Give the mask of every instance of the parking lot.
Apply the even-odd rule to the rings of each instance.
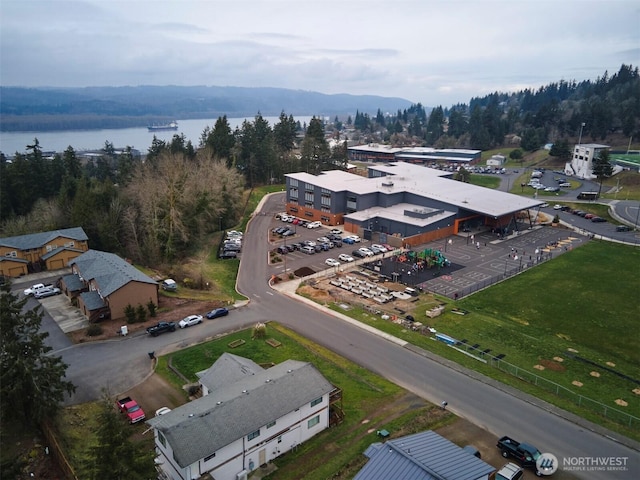
[[[589,237],[567,229],[544,226],[538,226],[524,230],[507,237],[500,237],[484,228],[417,246],[412,249],[416,256],[397,256],[390,252],[367,259],[355,258],[357,264],[361,264],[407,286],[416,287],[454,299],[462,297],[563,254],[588,241]],[[329,258],[337,259],[342,252],[351,255],[354,250],[362,246],[371,246],[371,242],[363,239],[360,243],[348,244],[311,254],[298,250],[282,254],[270,255],[270,263],[274,276],[306,267],[315,272],[331,269],[337,270],[349,269],[355,262],[344,263],[331,267],[324,262]],[[272,233],[274,229],[287,224],[274,217],[268,233],[270,252],[292,244],[309,240],[317,242],[319,237],[326,237],[335,228],[325,226],[311,229],[296,225],[291,227],[294,233],[286,238]],[[443,255],[447,261],[438,264],[437,258]],[[430,259],[425,261],[425,253]]]
[[[271,254],[269,259],[272,270],[272,274],[277,275],[287,272],[293,272],[303,267],[307,267],[316,272],[333,268],[336,269],[345,267],[352,263],[338,260],[340,254],[345,254],[354,258],[354,262],[361,259],[353,255],[353,251],[361,247],[370,247],[371,242],[363,239],[353,244],[345,243],[343,239],[351,233],[345,232],[339,227],[329,227],[323,226],[312,228],[298,224],[286,222],[274,217],[267,234]],[[293,233],[285,236],[274,232],[275,229],[288,227]],[[304,242],[312,242],[316,244],[309,248],[300,248],[300,244]],[[331,266],[324,263],[330,258],[341,263]],[[324,243],[318,239],[324,238],[326,246],[323,250],[318,244]],[[332,241],[333,235],[338,235],[339,239]],[[296,248],[289,252],[295,243]],[[286,247],[287,253],[283,252]]]

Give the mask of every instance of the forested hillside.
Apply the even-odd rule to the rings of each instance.
[[[411,102],[404,99],[375,96],[339,94],[329,95],[308,91],[273,88],[146,86],[129,87],[41,88],[0,87],[0,131],[33,131],[135,127],[178,119],[215,118],[225,115],[229,118],[253,116],[258,112],[265,116],[278,116],[283,110],[298,116],[323,116],[346,115],[357,110],[373,113],[378,107],[385,111],[393,111],[411,106]]]
[[[496,92],[484,97],[471,99],[469,104],[460,104],[449,107],[437,106],[429,112],[419,103],[390,117],[382,115],[381,111],[374,117],[367,114],[358,114],[353,125],[363,133],[366,141],[381,141],[397,145],[421,144],[443,148],[469,148],[485,150],[508,144],[520,147],[528,151],[535,150],[545,144],[578,137],[581,130],[584,138],[594,142],[603,141],[611,134],[637,138],[640,131],[640,76],[637,67],[622,65],[619,71],[612,76],[607,72],[594,81],[561,81],[544,86],[536,90],[526,90],[513,93]]]

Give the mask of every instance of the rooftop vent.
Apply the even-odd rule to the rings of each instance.
[[[386,180],[382,181],[382,186],[387,187],[393,187],[394,184],[393,181],[389,180]]]

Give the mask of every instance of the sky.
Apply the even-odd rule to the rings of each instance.
[[[286,88],[333,94],[340,93],[400,97],[428,107],[453,105],[495,92],[511,92],[564,80],[595,80],[607,71],[611,76],[624,64],[636,66],[640,63],[640,1],[636,0],[466,0],[126,0],[0,0],[0,86],[49,87],[164,85],[195,85]]]

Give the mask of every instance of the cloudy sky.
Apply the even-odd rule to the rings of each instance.
[[[616,73],[622,64],[640,64],[640,2],[636,0],[473,0],[294,0],[0,0],[0,85],[5,86],[201,85],[234,86],[270,86],[333,93],[366,94],[401,97],[428,106],[448,106],[496,91],[512,91],[528,87],[536,88],[553,81],[595,79],[606,71]]]

